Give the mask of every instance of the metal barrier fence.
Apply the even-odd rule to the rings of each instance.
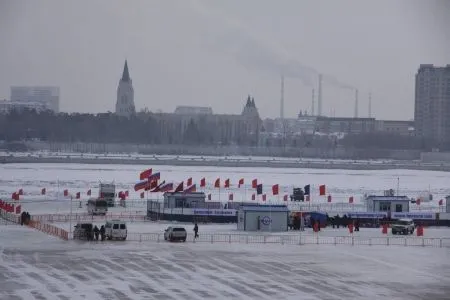
[[[71,222],[69,221],[78,222],[84,222],[88,221],[93,222],[104,221],[118,219],[125,221],[134,222],[140,222],[147,221],[147,217],[143,214],[133,213],[108,213],[104,215],[90,215],[86,213],[74,213],[72,214],[50,214],[32,215],[31,218],[32,220],[37,221],[44,223],[65,222]]]
[[[0,209],[0,224],[6,225],[14,223],[15,224],[20,224],[20,215],[13,214]]]
[[[30,220],[27,224],[27,226],[34,228],[49,235],[51,235],[60,238],[64,240],[68,240],[69,239],[69,235],[67,231],[63,229],[57,227],[50,224],[44,224],[37,221]]]
[[[362,245],[369,246],[375,246],[379,245],[386,246],[416,246],[442,248],[450,248],[450,238],[404,237],[372,237],[350,236],[326,236],[302,234],[303,235],[269,235],[233,234],[226,234],[209,233],[205,234],[201,234],[195,240],[193,234],[188,234],[186,241],[192,243],[223,243],[254,244],[311,245],[315,244],[320,245],[345,245],[358,246]],[[154,242],[164,242],[164,233],[128,233],[127,240],[130,241],[145,242],[149,241]]]

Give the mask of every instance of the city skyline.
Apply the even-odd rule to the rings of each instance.
[[[117,81],[121,77],[124,60],[128,60],[135,90],[136,111],[146,107],[152,111],[173,112],[178,105],[212,107],[216,113],[236,113],[241,110],[244,97],[250,93],[256,98],[261,117],[279,117],[280,105],[280,76],[284,74],[284,111],[287,118],[295,117],[300,110],[311,112],[311,94],[313,85],[317,92],[317,73],[324,74],[322,111],[324,115],[354,116],[354,87],[359,90],[359,117],[368,117],[368,93],[372,92],[372,116],[378,119],[399,119],[408,120],[414,118],[414,77],[420,64],[429,63],[442,67],[450,62],[450,35],[445,30],[447,23],[444,17],[449,11],[448,2],[430,1],[425,3],[417,1],[374,2],[342,1],[325,5],[309,1],[285,1],[282,6],[270,1],[216,1],[133,2],[130,6],[121,2],[91,3],[87,12],[82,3],[60,3],[56,1],[22,2],[0,1],[0,39],[6,41],[0,59],[0,98],[8,98],[10,85],[53,85],[62,87],[60,111],[102,112],[115,110]]]

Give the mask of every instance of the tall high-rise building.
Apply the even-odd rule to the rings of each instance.
[[[134,96],[134,90],[132,85],[132,81],[130,77],[128,68],[127,61],[125,61],[122,77],[119,82],[117,91],[116,114],[120,116],[129,117],[135,113]]]
[[[11,94],[10,97],[11,102],[16,103],[21,103],[29,105],[34,104],[38,106],[42,106],[49,110],[51,110],[56,113],[59,113],[59,108],[60,88],[53,86],[11,86],[10,89]]]
[[[416,75],[415,92],[415,111],[414,116],[416,136],[432,140],[438,144],[450,142],[450,65],[443,67],[438,67],[428,64],[424,64],[420,66]]]

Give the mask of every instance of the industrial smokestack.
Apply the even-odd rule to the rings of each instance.
[[[322,114],[322,74],[319,74],[318,94],[318,114],[316,115],[321,116]]]
[[[281,91],[280,108],[280,118],[283,119],[284,119],[284,77],[282,74],[281,79]]]
[[[354,114],[354,118],[358,118],[358,89],[356,89],[355,92],[355,101]]]
[[[371,105],[372,99],[370,98],[372,98],[371,94],[369,91],[369,96],[368,111],[368,117],[371,118],[372,116],[372,103]]]
[[[311,106],[312,104],[311,109],[311,115],[314,116],[315,112],[315,98],[313,97],[315,97],[314,93],[315,95],[315,91],[316,90],[312,89],[312,101]]]

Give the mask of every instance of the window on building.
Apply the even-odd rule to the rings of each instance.
[[[391,203],[389,202],[381,202],[379,203],[380,211],[387,212],[385,211],[390,211],[391,209]]]

